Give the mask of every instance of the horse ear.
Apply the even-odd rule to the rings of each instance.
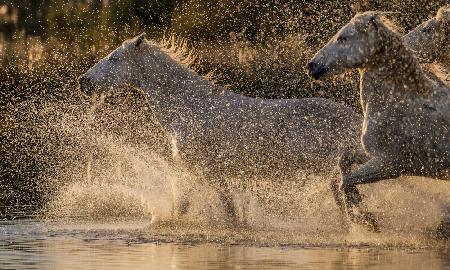
[[[378,31],[378,28],[377,15],[372,15],[374,16],[370,17],[369,21],[367,23],[367,27],[372,26],[374,26],[377,31]]]
[[[134,47],[137,48],[142,44],[145,39],[145,32],[142,33],[138,36],[135,38],[134,44]]]

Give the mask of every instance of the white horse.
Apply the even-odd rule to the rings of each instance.
[[[414,56],[404,45],[401,36],[395,31],[394,24],[376,12],[367,12],[357,15],[332,38],[327,45],[316,54],[307,66],[310,75],[317,80],[352,69],[359,69],[361,76],[360,98],[364,116],[361,141],[365,152],[359,151],[341,159],[343,177],[342,190],[344,194],[344,202],[351,220],[371,226],[373,222],[371,215],[362,211],[356,207],[361,199],[356,188],[357,184],[365,184],[406,175],[424,176],[441,179],[450,179],[450,104],[449,89],[428,79]],[[349,164],[356,161],[365,163],[354,172],[348,170]]]
[[[444,82],[448,87],[450,83],[450,5],[446,5],[438,10],[437,15],[433,18],[423,23],[411,31],[403,37],[404,44],[413,51],[422,61],[429,62],[429,67],[434,74],[428,73],[432,79],[436,77]]]
[[[270,177],[277,181],[285,177],[292,177],[297,170],[311,169],[315,172],[329,174],[335,167],[337,159],[345,149],[357,147],[362,118],[350,108],[344,105],[320,98],[275,100],[245,97],[218,86],[195,73],[173,58],[170,51],[146,40],[143,34],[135,38],[128,40],[86,72],[79,80],[80,88],[86,93],[98,92],[105,88],[131,85],[144,91],[148,98],[149,104],[164,128],[172,134],[176,149],[183,163],[207,176],[217,185],[228,214],[228,221],[236,222],[233,202],[225,178],[230,177],[244,178],[257,176]]]
[[[428,61],[433,62],[437,61],[443,63],[448,69],[450,66],[450,5],[447,5],[439,9],[436,16],[423,23],[411,31],[406,35],[403,38],[404,43],[419,57]]]

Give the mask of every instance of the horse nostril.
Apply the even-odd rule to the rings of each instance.
[[[315,79],[316,80],[320,79],[321,77],[327,73],[327,68],[325,68],[322,64],[314,63],[316,62],[311,62],[307,64],[308,75]]]
[[[313,71],[316,65],[314,62],[309,62],[307,65],[308,72],[309,70],[310,72]]]

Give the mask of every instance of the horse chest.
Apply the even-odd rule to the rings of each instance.
[[[403,129],[404,123],[396,118],[396,114],[392,111],[386,112],[370,112],[370,114],[365,116],[362,131],[362,136],[361,140],[364,148],[367,152],[373,155],[382,154],[401,154],[402,151],[405,144],[405,139]]]

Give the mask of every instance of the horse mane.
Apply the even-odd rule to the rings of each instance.
[[[384,48],[391,47],[398,49],[396,52],[405,54],[403,58],[406,61],[405,66],[410,67],[414,67],[416,74],[423,74],[423,80],[418,83],[414,89],[418,93],[424,96],[430,95],[431,85],[432,85],[431,81],[425,74],[425,70],[421,66],[418,59],[415,57],[414,53],[405,46],[402,40],[404,30],[393,21],[385,16],[388,14],[393,14],[390,12],[367,12],[360,15],[373,16],[379,33],[385,37]]]
[[[197,52],[191,47],[189,47],[187,39],[179,38],[174,35],[167,36],[165,34],[160,41],[158,41],[156,45],[165,53],[171,57],[172,59],[189,68],[196,64],[199,60]]]
[[[155,45],[160,48],[161,51],[167,55],[173,60],[177,62],[186,68],[195,72],[200,76],[211,82],[214,85],[220,86],[221,77],[218,72],[214,70],[202,72],[203,65],[202,60],[197,51],[193,46],[191,46],[186,38],[178,37],[173,34],[167,35],[166,36],[166,32],[161,39],[157,41]]]
[[[436,18],[438,20],[445,22],[450,22],[450,4],[449,4],[440,8],[437,13]]]

